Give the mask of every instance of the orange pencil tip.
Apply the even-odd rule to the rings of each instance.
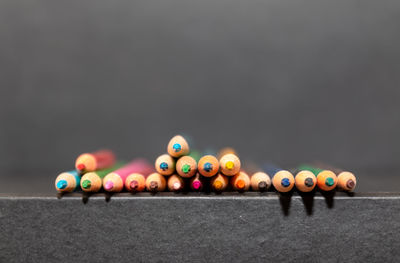
[[[239,189],[244,189],[245,185],[245,184],[244,180],[238,180],[236,184],[236,187]]]
[[[223,186],[222,182],[218,181],[215,181],[213,185],[214,189],[217,190],[221,190]]]

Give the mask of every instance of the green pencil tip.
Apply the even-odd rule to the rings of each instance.
[[[333,186],[334,184],[334,179],[330,177],[328,177],[327,179],[326,177],[325,184],[328,186]]]
[[[82,187],[85,189],[87,189],[91,187],[91,181],[87,180],[84,180],[82,183]]]
[[[182,166],[182,170],[185,174],[186,173],[190,172],[191,168],[191,166],[187,164],[185,164]]]

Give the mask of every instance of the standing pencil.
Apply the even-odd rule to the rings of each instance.
[[[248,190],[250,186],[250,178],[246,172],[240,171],[240,172],[231,178],[231,184],[233,189],[240,192],[243,192]]]
[[[352,173],[347,171],[343,171],[339,173],[338,177],[338,181],[337,185],[339,189],[346,191],[354,191],[357,182],[356,179],[355,175]]]
[[[240,172],[241,164],[240,160],[238,156],[232,153],[229,153],[222,156],[219,161],[220,165],[220,170],[224,175],[231,176],[238,174]]]
[[[302,192],[310,192],[314,189],[317,184],[317,179],[313,172],[312,172],[308,170],[301,170],[296,174],[295,179],[295,185],[298,190]]]
[[[183,157],[179,158],[176,164],[176,172],[181,176],[185,178],[189,178],[195,175],[197,171],[197,164],[195,160],[195,159],[190,156],[181,156]]]
[[[194,191],[200,191],[204,188],[203,179],[199,173],[198,173],[193,177],[191,178],[190,183],[190,188]]]
[[[117,170],[106,175],[103,179],[103,187],[106,191],[111,192],[121,192],[125,184],[126,179],[129,175],[134,173],[145,174],[153,170],[152,166],[144,159],[137,159],[122,167]]]
[[[109,150],[99,150],[99,151],[88,153],[81,154],[76,160],[75,165],[76,169],[81,173],[94,171],[96,170],[100,170],[112,167],[115,163],[115,156],[113,152]]]
[[[267,174],[273,175],[272,182],[273,185],[276,190],[283,193],[288,192],[292,190],[294,186],[294,178],[292,174],[288,171],[269,164],[263,166],[264,170]]]
[[[253,174],[250,179],[251,183],[251,187],[253,191],[261,191],[259,192],[267,191],[270,186],[271,186],[271,180],[269,176],[269,175],[263,172],[257,172]]]
[[[108,169],[107,169],[96,171],[85,173],[82,177],[80,183],[82,190],[86,192],[97,192],[101,189],[102,185],[103,179],[106,175],[122,167],[122,164],[116,164],[116,165]]]
[[[180,135],[176,135],[170,140],[167,147],[167,151],[169,155],[176,158],[189,154],[190,151],[189,146],[186,140]]]
[[[229,181],[228,177],[224,175],[219,173],[219,174],[212,178],[210,183],[211,185],[211,189],[216,192],[219,193],[225,190],[226,190],[229,185]]]
[[[167,184],[169,191],[178,192],[184,189],[184,183],[183,178],[175,174],[173,175],[171,175],[168,179]]]
[[[175,161],[171,156],[167,154],[163,154],[156,159],[155,163],[155,167],[156,171],[162,175],[167,176],[168,176],[174,173],[175,171]]]
[[[78,172],[74,170],[68,172],[64,172],[57,176],[56,180],[55,181],[55,187],[57,191],[61,193],[66,192],[71,192],[78,189],[80,184],[80,176]]]
[[[206,155],[202,157],[201,157],[198,163],[198,172],[205,177],[211,177],[215,175],[219,172],[219,162],[217,158],[211,155]]]
[[[340,190],[347,191],[354,191],[357,182],[354,174],[348,171],[345,171],[341,169],[327,165],[323,163],[318,162],[317,164],[316,162],[316,167],[323,169],[327,169],[333,171],[336,175],[337,173],[337,186]]]
[[[165,179],[161,174],[157,173],[151,173],[146,179],[146,189],[151,192],[154,193],[164,191],[166,187],[167,183]]]

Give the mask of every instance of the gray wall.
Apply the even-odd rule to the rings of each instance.
[[[124,159],[143,156],[153,159],[164,151],[169,138],[179,132],[190,134],[199,149],[230,145],[237,148],[243,158],[260,162],[267,160],[290,166],[317,159],[351,169],[399,169],[400,97],[400,1],[340,0],[207,0],[189,1],[185,0],[83,1],[26,1],[4,0],[0,4],[0,168],[10,175],[16,171],[27,170],[60,171],[71,167],[77,154],[104,146],[113,148]]]

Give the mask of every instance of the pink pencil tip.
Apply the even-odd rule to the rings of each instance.
[[[104,186],[105,190],[111,190],[113,188],[114,184],[112,181],[107,181]]]
[[[194,181],[192,185],[194,189],[198,190],[201,186],[201,182],[199,181]]]

